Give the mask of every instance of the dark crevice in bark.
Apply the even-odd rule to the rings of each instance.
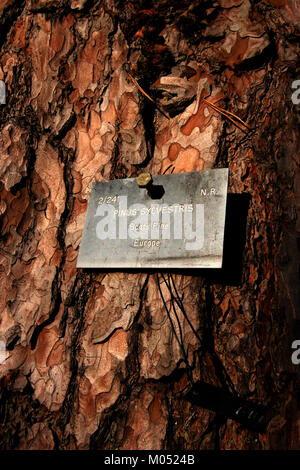
[[[203,1],[197,1],[190,5],[188,9],[184,11],[182,15],[178,15],[174,19],[174,23],[189,41],[193,45],[198,45],[200,41],[203,37],[203,33],[205,29],[209,26],[209,23],[216,19],[220,12],[221,6],[216,4],[216,2],[209,0]],[[207,13],[208,9],[212,10],[211,13]],[[195,24],[197,24],[197,28],[195,28]]]
[[[58,142],[60,142],[75,125],[77,120],[77,117],[75,113],[73,112],[69,118],[59,131],[53,138],[52,136],[52,142],[56,140]]]
[[[60,440],[58,435],[54,429],[53,430],[53,426],[50,422],[49,424],[49,428],[52,434],[54,445],[54,446],[53,450],[56,451],[60,449]]]
[[[121,6],[118,14],[120,27],[126,39],[128,45],[127,62],[134,71],[135,78],[143,80],[145,85],[154,83],[160,75],[167,75],[171,69],[175,64],[175,60],[172,53],[166,45],[163,37],[161,34],[166,25],[166,14],[159,8],[151,10],[152,5],[144,5],[144,10],[142,5],[139,6],[135,5],[133,9],[123,9]],[[165,8],[168,12],[171,8]],[[134,57],[138,52],[138,58]],[[138,31],[143,31],[142,35]]]
[[[36,347],[38,339],[40,333],[44,328],[46,326],[52,323],[56,317],[60,307],[61,302],[60,285],[59,281],[60,273],[59,269],[57,267],[55,276],[53,280],[51,289],[52,291],[51,295],[52,301],[52,308],[47,319],[37,326],[35,328],[32,334],[30,341],[30,345],[32,350]]]
[[[145,168],[150,162],[153,157],[155,144],[155,128],[154,123],[155,109],[155,105],[147,99],[143,97],[143,103],[141,109],[141,114],[143,122],[145,135],[146,151],[147,152],[146,157],[143,162],[134,166],[138,169]],[[147,87],[144,88],[147,90]]]
[[[12,334],[6,344],[6,348],[8,351],[12,351],[20,339],[20,336],[16,331],[13,335]]]
[[[9,382],[5,376],[0,381],[0,424],[1,428],[7,431],[0,434],[0,450],[12,450],[17,449],[20,443],[21,439],[27,438],[28,430],[36,423],[42,420],[51,421],[51,413],[42,405],[38,401],[33,399],[33,390],[27,376],[27,384],[22,391],[17,391],[13,389],[14,383],[18,377],[19,371],[12,371]]]
[[[253,57],[244,60],[234,68],[236,72],[245,71],[257,70],[265,66],[270,63],[274,67],[274,62],[278,59],[277,46],[275,40],[274,35],[271,31],[269,34],[270,44],[259,54]]]
[[[29,138],[28,136],[27,149],[26,154],[24,159],[27,163],[26,172],[19,182],[9,189],[14,196],[20,191],[27,186],[27,182],[28,184],[29,192],[32,193],[31,182],[31,176],[34,169],[35,164],[36,160],[36,150],[42,131],[38,119],[36,115],[30,106],[28,106],[25,111],[24,116],[19,116],[15,119],[17,124],[28,132]]]
[[[66,228],[69,220],[72,213],[74,201],[73,189],[74,185],[74,180],[72,174],[72,164],[74,160],[75,156],[75,152],[71,151],[65,159],[64,170],[64,182],[66,190],[66,198],[65,207],[63,212],[61,216],[60,223],[58,228],[57,237],[63,255],[60,266],[61,269],[65,261],[66,255],[66,245],[65,241],[66,233]],[[65,152],[61,152],[62,159],[65,156]]]
[[[7,37],[12,27],[18,18],[22,13],[26,5],[26,1],[24,0],[20,2],[20,0],[16,0],[15,2],[8,6],[4,9],[0,18],[0,29],[1,33],[0,38],[0,49],[2,48],[7,39]]]
[[[123,164],[120,158],[121,154],[120,150],[122,139],[120,131],[120,123],[118,120],[115,125],[115,129],[116,135],[114,138],[114,146],[111,155],[111,164],[112,162],[110,173],[110,179],[117,179],[127,177],[127,169]]]
[[[176,450],[176,443],[174,438],[175,430],[175,424],[174,411],[173,402],[172,391],[170,390],[166,393],[165,397],[165,401],[167,410],[167,417],[168,417],[165,436],[164,441],[163,447],[161,448],[168,450]]]
[[[20,181],[10,188],[11,193],[16,196],[18,192],[25,188],[28,180],[29,180],[35,165],[36,157],[35,146],[32,141],[32,137],[30,137],[31,142],[29,144],[25,158],[27,162],[27,168],[26,175],[22,177]]]
[[[145,380],[146,384],[148,381],[155,384],[160,384],[169,385],[179,381],[186,377],[188,383],[187,371],[183,359],[180,358],[177,363],[173,371],[168,375],[163,375],[158,379],[153,378]],[[178,397],[182,396],[181,392],[178,392]]]
[[[215,167],[228,168],[229,164],[228,150],[228,146],[226,138],[227,136],[227,131],[228,125],[226,121],[224,121],[222,127],[222,131],[220,135],[218,147],[218,153],[216,157],[215,166]]]
[[[70,422],[74,408],[75,401],[77,400],[78,390],[78,380],[84,373],[84,367],[80,368],[79,369],[78,354],[80,347],[79,341],[81,336],[85,321],[85,314],[84,314],[86,303],[89,297],[92,284],[92,276],[79,273],[76,278],[74,286],[74,306],[72,310],[74,313],[72,321],[72,338],[70,348],[70,368],[71,376],[69,381],[67,390],[61,409],[61,413],[57,419],[56,424],[64,434],[65,427]],[[64,448],[64,442],[61,443],[61,448]]]
[[[76,292],[78,282],[82,275],[82,273],[78,272],[72,287],[69,292],[64,304],[64,309],[59,325],[60,337],[64,337],[65,335],[67,325],[67,321],[69,316],[69,309],[70,307],[74,307],[76,304],[77,294],[77,290]]]

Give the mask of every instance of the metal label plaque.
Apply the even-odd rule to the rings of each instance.
[[[152,194],[145,188],[140,188],[134,178],[114,180],[93,183],[89,201],[77,264],[77,268],[222,268],[225,217],[228,179],[228,169],[214,169],[195,172],[153,176]]]

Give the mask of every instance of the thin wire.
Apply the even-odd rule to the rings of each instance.
[[[185,350],[183,346],[183,345],[178,337],[174,324],[170,315],[170,311],[167,306],[160,286],[160,282],[159,277],[157,272],[156,274],[157,282],[160,295],[163,301],[164,307],[167,313],[168,318],[171,324],[172,329],[175,337],[179,346],[184,361],[187,367],[187,371],[189,379],[192,385],[194,384],[191,368],[188,362]]]
[[[172,274],[170,274],[170,277],[172,281],[175,292],[175,293],[177,297],[174,296],[174,300],[175,300],[177,304],[180,304],[180,308],[184,316],[188,322],[192,329],[195,335],[199,341],[201,346],[202,341],[196,330],[195,330],[186,313],[185,310],[184,306],[177,290],[175,282],[173,278]],[[227,385],[232,393],[236,394],[236,391],[231,379],[215,352],[214,351],[213,356],[222,366],[222,371],[223,377]]]
[[[161,297],[163,301],[164,306],[171,324],[173,331],[175,337],[180,347],[180,348],[185,360],[185,352],[183,347],[182,349],[182,345],[180,341],[176,332],[176,330],[171,317],[170,315],[170,311],[167,306],[166,303],[166,302],[161,289],[160,284],[158,273],[156,273],[158,286]]]
[[[180,297],[176,287],[174,279],[171,273],[170,275],[169,275],[173,285],[173,287],[175,291],[176,297],[174,295],[174,299],[177,304],[181,310],[184,316],[191,328],[193,332],[201,344],[202,341],[198,333],[195,329],[187,314],[186,314],[184,306],[181,298]]]
[[[192,331],[198,340],[201,348],[202,341],[200,337],[189,319],[187,314],[186,314],[184,306],[181,297],[180,297],[176,287],[174,279],[171,273],[168,273],[168,276],[169,284],[166,284],[169,290],[170,291],[172,304],[174,305],[174,301],[175,301],[179,308],[181,310],[184,317],[186,319],[192,330]],[[170,279],[171,279],[176,296],[173,292],[171,284]],[[180,323],[177,315],[176,314],[177,321],[180,326]],[[175,310],[175,305],[174,307],[174,312]],[[199,358],[200,360],[200,355]]]
[[[183,337],[182,330],[178,315],[176,311],[175,305],[174,302],[174,297],[172,292],[170,283],[169,279],[169,275],[168,273],[168,278],[169,284],[167,284],[166,280],[162,272],[161,275],[171,294],[171,305],[172,305],[176,320],[178,325],[180,335],[181,345],[182,343],[182,348],[184,351],[186,357],[187,359],[187,355],[184,346],[183,341]]]

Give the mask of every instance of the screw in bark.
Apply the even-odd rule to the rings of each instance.
[[[161,199],[165,192],[162,185],[153,185],[153,181],[152,177],[150,173],[141,173],[136,179],[137,185],[141,188],[147,189],[148,195],[153,199]]]
[[[150,173],[141,173],[136,179],[136,181],[139,187],[144,188],[148,188],[149,190],[152,185],[153,181],[152,177]]]

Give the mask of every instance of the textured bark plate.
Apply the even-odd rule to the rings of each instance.
[[[152,195],[147,189],[138,187],[135,178],[122,179],[93,183],[77,263],[77,268],[157,268],[222,268],[224,232],[228,177],[228,169],[214,169],[197,172],[153,176]]]

